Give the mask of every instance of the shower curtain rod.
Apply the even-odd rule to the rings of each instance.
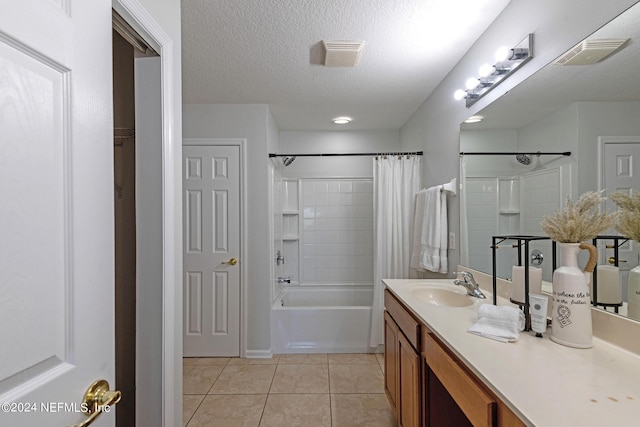
[[[535,156],[544,155],[554,155],[571,156],[571,151],[563,152],[543,152],[537,151],[539,152],[460,152],[460,156],[469,155],[537,155]]]
[[[423,155],[423,151],[418,151],[414,152],[386,152],[364,153],[316,153],[308,154],[310,153],[300,154],[283,154],[269,153],[269,158],[276,157],[311,157],[309,156],[318,157],[325,157],[346,156],[366,156],[389,155]]]

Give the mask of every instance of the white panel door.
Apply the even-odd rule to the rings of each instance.
[[[624,138],[626,142],[609,142],[605,141],[604,150],[603,184],[607,195],[620,191],[628,193],[640,191],[640,137],[635,138]],[[627,300],[628,271],[638,265],[638,248],[636,243],[631,240],[619,246],[619,263],[621,278],[623,299]],[[617,209],[614,203],[607,200],[606,207],[613,212]],[[604,262],[607,262],[609,257],[613,256],[613,249],[607,249]],[[612,244],[613,240],[606,243]]]
[[[183,196],[184,250],[183,254],[184,270],[184,356],[190,357],[219,356],[240,356],[240,268],[238,259],[240,252],[240,147],[236,145],[218,145],[214,146],[183,146]]]
[[[80,423],[88,417],[80,410],[86,388],[98,378],[114,383],[114,299],[113,168],[111,70],[111,2],[104,0],[1,0],[0,6],[0,234],[0,426],[60,426]],[[114,408],[100,416],[101,426],[114,425]]]

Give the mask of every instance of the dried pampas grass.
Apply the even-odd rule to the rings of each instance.
[[[563,210],[558,210],[552,215],[544,217],[541,223],[541,227],[552,240],[563,243],[578,243],[590,240],[609,228],[613,228],[616,224],[616,214],[605,212],[599,213],[598,207],[604,199],[599,192],[588,191],[584,193],[575,204],[568,196],[566,206]]]
[[[609,197],[619,208],[617,222],[615,229],[623,236],[636,241],[640,241],[640,193],[637,192],[630,195],[622,192],[616,192]]]

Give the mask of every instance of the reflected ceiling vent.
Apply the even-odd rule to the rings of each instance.
[[[580,43],[560,57],[554,63],[558,65],[589,65],[599,62],[619,49],[626,43],[628,39],[601,39],[599,40],[587,40]]]
[[[354,67],[359,61],[364,44],[362,41],[329,41],[323,40],[322,43],[325,50],[325,54],[324,65],[331,67]]]

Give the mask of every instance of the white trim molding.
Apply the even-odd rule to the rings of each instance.
[[[175,109],[174,88],[174,69],[175,53],[173,41],[144,7],[136,0],[112,0],[112,7],[161,56],[162,142],[162,212],[163,268],[162,291],[163,295],[162,308],[162,409],[162,426],[172,426],[182,419],[182,273],[175,267],[182,264],[175,257],[181,258],[181,225],[176,223],[182,220],[176,213],[181,211],[181,188],[176,185],[176,176],[180,176],[180,169],[176,170],[176,160],[181,165],[181,141],[175,137],[175,116],[180,113]]]
[[[272,350],[246,350],[245,353],[245,358],[262,359],[269,359],[273,357],[273,355]]]

